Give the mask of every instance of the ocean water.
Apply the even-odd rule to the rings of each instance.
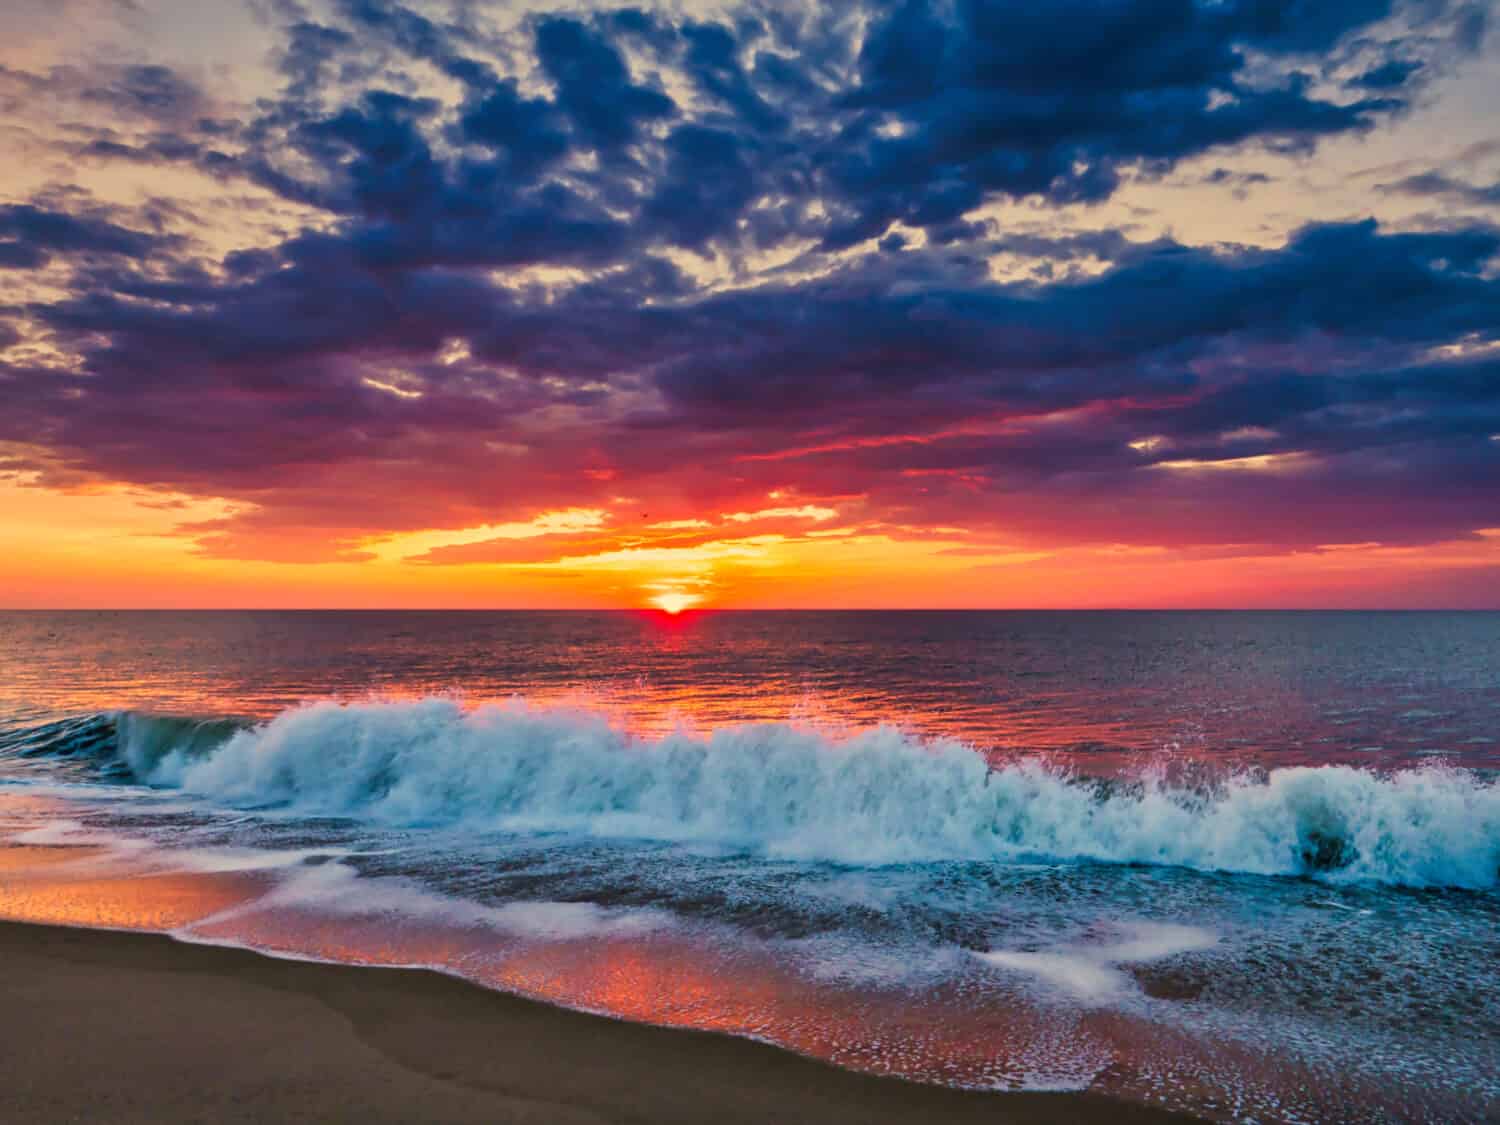
[[[852,1068],[980,1089],[1090,1089],[1229,1121],[1485,1121],[1500,1112],[1500,614],[1414,613],[456,613],[0,613],[0,917],[151,930],[297,957],[435,967],[489,986],[625,1018],[753,1036]]]

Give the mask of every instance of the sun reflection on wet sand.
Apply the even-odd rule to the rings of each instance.
[[[1262,1107],[1281,1093],[1331,1113],[1340,1104],[1380,1105],[1382,1092],[1347,1071],[1303,1064],[1269,1047],[1196,1034],[1161,1019],[1160,1005],[1192,1004],[1197,994],[1164,967],[1151,973],[1150,987],[1119,1006],[1074,1003],[1038,992],[1033,981],[1000,971],[956,947],[930,975],[886,972],[879,963],[850,963],[814,942],[725,940],[722,931],[650,911],[607,911],[578,903],[512,902],[490,907],[430,895],[404,880],[364,878],[330,858],[257,864],[252,856],[186,854],[110,839],[67,819],[69,802],[13,792],[0,799],[0,868],[0,919],[99,928],[169,932],[184,940],[239,945],[278,955],[360,965],[435,968],[497,990],[637,1022],[757,1038],[849,1069],[939,1084],[986,1089],[1086,1089],[1228,1120],[1233,1099],[1251,1091]],[[1428,1116],[1462,1118],[1467,1109],[1434,1092],[1432,1101],[1404,1107]]]
[[[0,919],[34,923],[158,932],[171,931],[262,895],[269,886],[265,874],[242,872],[215,874],[170,869],[161,855],[77,832],[67,814],[78,807],[47,795],[0,793]]]
[[[555,1004],[656,1025],[753,1037],[854,1070],[972,1088],[1018,1088],[1040,1082],[1053,1087],[1086,1088],[1114,1055],[1115,1045],[1070,1015],[1062,1018],[997,990],[989,1007],[951,984],[922,992],[903,987],[853,989],[811,978],[774,949],[729,952],[707,937],[669,928],[633,934],[551,938],[513,933],[489,925],[445,923],[358,909],[332,917],[306,906],[259,909],[253,905],[230,916],[187,927],[181,934],[190,940],[231,941],[272,953],[371,966],[424,966],[450,971],[483,986]]]
[[[1140,1101],[1180,1106],[1221,1118],[1225,1087],[1324,1089],[1333,1097],[1370,1098],[1348,1075],[1326,1075],[1228,1042],[1204,1042],[1150,1020],[1144,1012],[1047,1004],[1003,977],[960,969],[928,988],[821,979],[774,947],[728,952],[709,937],[669,928],[631,934],[547,937],[479,923],[408,917],[382,909],[275,905],[277,878],[264,871],[153,870],[163,859],[91,846],[15,845],[0,848],[0,917],[6,920],[174,933],[183,940],[242,945],[272,954],[360,965],[436,968],[500,991],[643,1023],[757,1038],[849,1069],[960,1087],[1090,1089]]]
[[[159,932],[171,931],[253,899],[267,888],[265,877],[243,873],[224,874],[180,873],[136,874],[120,870],[109,855],[96,848],[0,848],[0,919],[60,925]],[[93,865],[102,861],[116,874],[98,874]]]

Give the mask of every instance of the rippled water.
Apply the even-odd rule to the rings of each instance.
[[[297,614],[0,614],[0,915],[175,932],[184,937],[353,962],[436,965],[494,987],[636,1019],[753,1035],[851,1067],[970,1087],[1090,1088],[1229,1120],[1483,1120],[1500,1111],[1500,993],[1492,979],[1500,935],[1500,722],[1500,614],[701,614]]]

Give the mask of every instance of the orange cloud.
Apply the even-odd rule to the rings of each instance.
[[[798,505],[760,511],[757,519],[737,523],[734,512],[627,526],[604,509],[558,509],[525,521],[413,533],[361,541],[362,554],[326,563],[229,559],[203,555],[185,530],[224,516],[224,502],[103,484],[68,491],[30,485],[0,479],[0,601],[9,606],[520,607],[971,607],[1492,605],[1500,582],[1500,528],[1478,529],[1471,537],[1435,544],[1333,543],[1298,551],[1244,544],[1195,549],[1123,542],[1045,549],[954,526],[843,524],[798,512]]]

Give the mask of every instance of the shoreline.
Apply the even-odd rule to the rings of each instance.
[[[11,1018],[0,1022],[0,1115],[17,1125],[68,1120],[147,1122],[303,1120],[380,1122],[623,1123],[882,1122],[1027,1123],[1188,1121],[1197,1119],[1088,1093],[973,1092],[855,1073],[750,1039],[631,1023],[492,991],[440,972],[286,960],[235,947],[194,944],[163,934],[90,929],[0,921],[0,1001]]]

